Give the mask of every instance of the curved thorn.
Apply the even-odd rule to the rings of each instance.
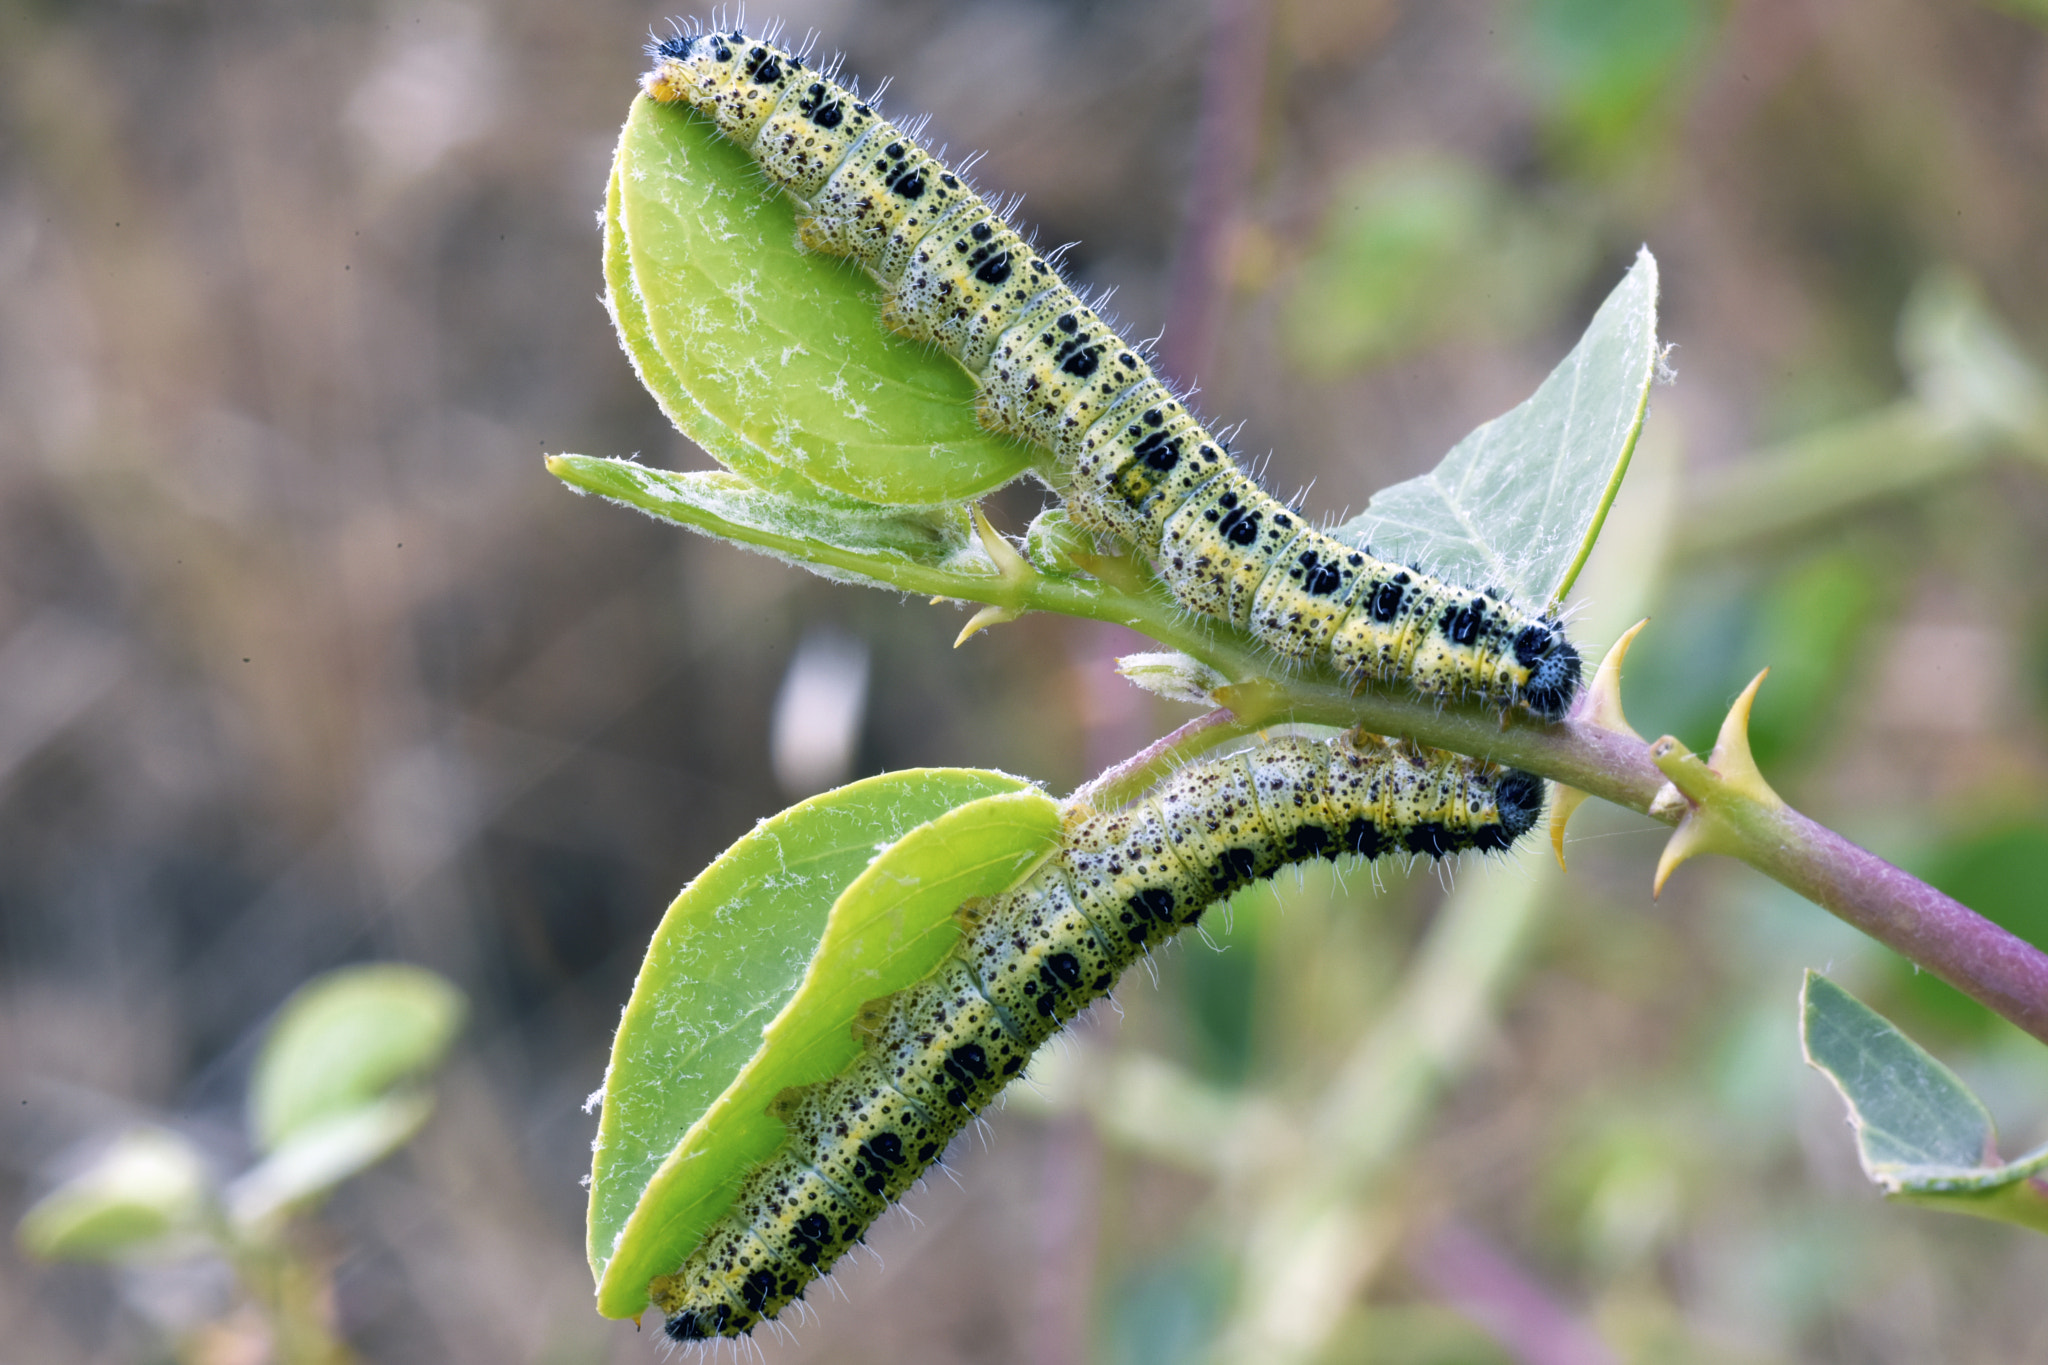
[[[1006,581],[1019,581],[1034,574],[1034,570],[1011,543],[993,528],[978,503],[972,509],[972,520],[982,546],[996,566],[999,576]]]
[[[1016,609],[991,605],[984,607],[970,618],[954,641],[954,647],[958,648],[975,635],[986,628],[1018,619],[1023,613]]]
[[[1550,805],[1549,830],[1552,847],[1561,871],[1568,871],[1564,850],[1565,830],[1571,816],[1589,797],[1589,793],[1554,781],[1551,785],[1553,795]]]
[[[1723,722],[1708,764],[1725,785],[1741,796],[1764,805],[1782,808],[1785,804],[1763,778],[1754,760],[1747,731],[1754,699],[1770,669],[1766,668],[1755,677],[1731,707]]]
[[[1628,723],[1623,712],[1620,689],[1622,667],[1633,640],[1649,623],[1649,618],[1644,618],[1626,631],[1614,642],[1598,667],[1591,683],[1574,709],[1574,719],[1612,732],[1641,738]]]

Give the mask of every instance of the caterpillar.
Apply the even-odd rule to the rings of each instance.
[[[1325,742],[1293,736],[1188,766],[1132,806],[1104,814],[1072,806],[1059,848],[1014,889],[958,911],[963,936],[955,951],[921,982],[861,1010],[862,1053],[840,1077],[779,1095],[772,1109],[790,1133],[777,1153],[747,1175],[732,1205],[675,1273],[654,1277],[648,1291],[672,1339],[687,1341],[745,1334],[802,1295],[936,1160],[950,1141],[1023,1067],[1039,1046],[1106,992],[1137,958],[1196,922],[1209,906],[1293,863],[1348,854],[1370,858],[1399,853],[1439,858],[1464,850],[1503,851],[1534,825],[1544,804],[1541,778],[1474,759],[1350,732]]]
[[[689,105],[707,116],[800,204],[799,239],[807,249],[857,260],[884,288],[883,323],[901,334],[933,342],[956,357],[977,381],[980,422],[1049,450],[1073,518],[1089,531],[1119,535],[1146,556],[1181,606],[1239,625],[1288,660],[1323,660],[1351,681],[1402,681],[1437,697],[1471,696],[1504,708],[1519,704],[1546,721],[1564,717],[1580,684],[1580,656],[1557,621],[1526,612],[1495,592],[1474,591],[1372,556],[1317,529],[1245,473],[1146,360],[1067,285],[1055,267],[961,177],[849,87],[769,39],[692,28],[653,43],[642,90],[651,100]]]

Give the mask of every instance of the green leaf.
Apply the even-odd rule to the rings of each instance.
[[[1808,1063],[1825,1074],[1845,1099],[1864,1171],[1890,1198],[2048,1231],[2048,1189],[2037,1176],[2048,1169],[2048,1145],[2010,1163],[1997,1160],[1995,1130],[1989,1112],[1957,1076],[1882,1017],[1823,976],[1809,970],[1802,993],[1802,1039]]]
[[[144,1251],[173,1232],[197,1228],[208,1194],[203,1162],[196,1150],[180,1135],[158,1128],[136,1128],[121,1135],[92,1165],[33,1205],[23,1217],[16,1235],[25,1252],[45,1259],[115,1260]]]
[[[637,98],[620,141],[607,230],[607,281],[623,344],[671,421],[716,458],[761,485],[797,491],[778,471],[867,503],[912,506],[959,502],[1001,487],[1032,466],[1035,450],[982,429],[975,419],[975,383],[951,357],[926,344],[891,335],[880,323],[880,287],[852,263],[800,251],[795,241],[796,207],[766,184],[756,163],[693,111]]]
[[[432,1113],[433,1101],[429,1094],[390,1094],[354,1109],[296,1128],[271,1156],[237,1179],[228,1190],[228,1206],[234,1222],[246,1229],[256,1229],[305,1202],[325,1194],[336,1185],[390,1155],[412,1139]]]
[[[784,1126],[766,1111],[783,1089],[830,1079],[859,1052],[852,1028],[861,1004],[909,986],[932,969],[958,940],[953,914],[964,901],[1008,888],[1058,843],[1058,805],[1024,780],[985,770],[929,769],[883,775],[813,798],[763,822],[719,857],[678,896],[656,931],[615,1040],[592,1170],[588,1250],[603,1315],[629,1319],[645,1309],[649,1279],[674,1270],[730,1202],[743,1175],[784,1141]]]
[[[665,472],[624,460],[564,455],[548,458],[548,470],[573,487],[618,501],[655,517],[755,549],[831,579],[911,591],[941,591],[932,574],[993,578],[999,572],[974,535],[968,511],[963,507],[905,510],[827,504],[764,490],[737,474],[720,471]]]
[[[425,1074],[438,1065],[460,1027],[467,1007],[463,994],[439,974],[408,964],[384,963],[342,969],[317,978],[290,997],[266,1041],[252,1079],[249,1106],[250,1131],[261,1150],[274,1151],[300,1131],[325,1120],[361,1109],[402,1081]]]
[[[1377,492],[1364,512],[1332,532],[1386,559],[1415,563],[1450,580],[1498,588],[1528,605],[1554,605],[1566,595],[1586,561],[1631,458],[1658,368],[1656,262],[1645,248],[1565,360],[1523,404],[1469,434],[1429,473]]]
[[[616,162],[607,187],[603,263],[606,285],[605,301],[635,372],[670,422],[731,467],[756,483],[799,497],[830,498],[825,492],[745,442],[727,434],[714,424],[699,433],[692,428],[706,423],[696,403],[657,346],[632,273],[620,211],[620,171]]]

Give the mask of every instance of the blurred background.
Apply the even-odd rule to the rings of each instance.
[[[950,650],[958,613],[840,586],[564,492],[541,468],[545,451],[702,465],[638,387],[603,312],[595,211],[656,10],[620,2],[0,0],[0,1212],[11,1222],[96,1141],[142,1117],[168,1123],[237,1170],[243,1094],[265,1022],[315,972],[366,959],[423,963],[459,983],[472,1007],[421,1138],[335,1197],[315,1229],[341,1333],[371,1361],[647,1361],[658,1340],[593,1315],[581,1239],[593,1091],[645,941],[673,892],[751,823],[821,785],[912,764],[995,765],[1065,790],[1185,717],[1109,674],[1136,637],[1034,617]],[[1350,512],[1534,389],[1645,241],[1659,254],[1676,384],[1659,388],[1632,482],[1581,596],[1579,636],[1595,652],[1643,613],[1626,699],[1636,728],[1705,747],[1734,692],[1770,664],[1755,723],[1763,768],[1789,800],[2039,942],[2048,929],[2048,12],[2036,1],[1215,0],[787,0],[778,16],[832,48],[1008,192],[1137,336],[1165,330],[1164,361],[1316,515]],[[1236,1339],[1240,1355],[1445,1365],[1509,1361],[2001,1362],[2048,1358],[2048,1242],[2027,1232],[1880,1204],[1858,1172],[1838,1101],[1798,1060],[1798,970],[1824,966],[1964,1072],[2023,1151],[2048,1117],[2048,1055],[1745,868],[1693,863],[1649,901],[1660,828],[1592,806],[1575,819],[1568,880],[1534,844],[1493,874],[1287,877],[1124,989],[919,1193],[765,1360],[1169,1362]],[[0,1356],[18,1362],[155,1361],[229,1293],[205,1272],[42,1264],[0,1251]],[[1320,1305],[1252,1289],[1320,1244],[1282,1217],[1269,1157],[1334,1093],[1350,1098],[1346,1258]],[[1044,496],[1016,487],[991,500],[997,524],[1019,533]]]

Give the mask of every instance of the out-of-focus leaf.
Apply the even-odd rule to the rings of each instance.
[[[573,455],[549,457],[548,470],[573,487],[618,501],[655,517],[749,547],[834,580],[898,589],[918,589],[901,575],[907,570],[931,570],[953,574],[994,576],[998,571],[974,535],[965,507],[912,510],[830,505],[765,490],[729,471],[661,471],[623,460]]]
[[[1291,357],[1312,373],[1335,374],[1457,338],[1508,339],[1546,321],[1579,286],[1592,264],[1593,238],[1585,227],[1524,199],[1474,163],[1443,156],[1411,156],[1369,165],[1348,176],[1336,190],[1318,244],[1304,263],[1283,315],[1283,337]]]
[[[1607,0],[1535,0],[1517,8],[1519,38],[1511,50],[1531,80],[1544,107],[1552,149],[1569,162],[1600,164],[1630,149],[1654,144],[1686,89],[1685,60],[1708,34],[1708,10],[1697,0],[1635,0],[1619,5]]]
[[[1888,1196],[1899,1200],[2048,1231],[2048,1191],[2037,1177],[2048,1168],[2048,1146],[2009,1163],[1997,1160],[1995,1131],[1989,1112],[1957,1076],[1882,1017],[1823,976],[1809,970],[1802,995],[1802,1035],[1807,1061],[1831,1080],[1846,1101],[1864,1171]]]
[[[169,1234],[194,1227],[209,1195],[204,1166],[199,1154],[179,1135],[159,1128],[138,1128],[121,1135],[92,1165],[37,1202],[23,1217],[17,1232],[20,1245],[30,1254],[47,1259],[114,1260],[143,1251]]]
[[[336,1185],[390,1155],[416,1135],[433,1110],[432,1096],[424,1094],[391,1094],[354,1109],[295,1128],[269,1157],[236,1180],[228,1189],[227,1200],[231,1217],[244,1228],[256,1228],[299,1204],[326,1193]]]
[[[1058,806],[1028,782],[996,772],[937,768],[884,775],[810,799],[761,824],[712,863],[673,903],[653,939],[614,1044],[592,1174],[588,1248],[601,1314],[632,1318],[645,1308],[649,1279],[674,1270],[735,1195],[740,1177],[782,1143],[785,1129],[766,1109],[783,1088],[829,1079],[858,1054],[852,1027],[861,1004],[919,980],[958,941],[953,914],[965,900],[1002,891],[1058,842]]]
[[[1897,341],[1899,354],[1917,396],[1963,440],[1985,434],[2004,436],[2038,458],[2048,459],[2048,381],[1989,308],[1978,284],[1954,268],[1933,270],[1917,283],[1900,317]]]
[[[975,383],[952,358],[929,345],[889,334],[879,321],[880,289],[848,262],[802,252],[795,243],[795,206],[765,185],[758,165],[696,113],[638,98],[634,104],[620,141],[616,178],[619,193],[607,233],[623,238],[623,261],[607,242],[607,276],[623,343],[672,421],[716,458],[760,484],[797,492],[776,470],[872,504],[924,506],[967,500],[1005,484],[1032,465],[1034,449],[983,430],[975,421]]]
[[[307,983],[286,1003],[259,1056],[251,1082],[249,1117],[252,1134],[263,1151],[274,1151],[304,1128],[363,1108],[399,1082],[425,1074],[438,1065],[461,1026],[467,1008],[464,994],[439,974],[409,964],[381,963],[340,969]]]
[[[1332,532],[1387,559],[1413,563],[1457,581],[1497,588],[1530,606],[1544,606],[1563,599],[1582,568],[1625,473],[1643,422],[1660,355],[1656,335],[1657,265],[1647,248],[1601,307],[1578,344],[1528,401],[1470,433],[1429,473],[1378,492],[1363,513]]]

